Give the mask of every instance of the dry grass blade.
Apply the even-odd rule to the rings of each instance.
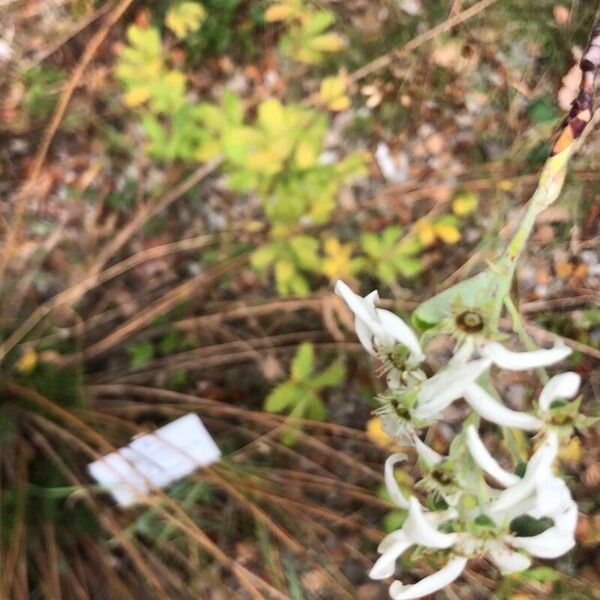
[[[434,27],[415,37],[401,48],[389,52],[370,62],[353,72],[349,77],[354,81],[359,80],[375,72],[392,64],[395,60],[399,60],[423,44],[435,38],[439,35],[448,31],[480,13],[498,1],[496,0],[481,0],[471,7],[461,12],[450,17],[442,23]]]
[[[18,193],[13,211],[12,220],[8,228],[8,234],[0,261],[0,286],[2,283],[6,267],[10,260],[14,251],[14,245],[19,235],[27,202],[34,190],[53,139],[63,119],[72,96],[84,73],[111,29],[115,25],[132,3],[133,0],[121,0],[117,6],[111,11],[101,26],[88,43],[78,63],[64,88],[49,125],[45,132],[33,162],[29,177]]]

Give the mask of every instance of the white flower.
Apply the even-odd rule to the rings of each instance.
[[[549,428],[560,427],[561,423],[554,424],[553,403],[572,399],[577,395],[581,380],[580,376],[572,371],[553,376],[546,384],[540,394],[536,413],[532,414],[511,410],[496,400],[486,391],[476,383],[466,386],[464,398],[477,413],[487,420],[502,426],[512,427],[528,431],[538,431],[545,427]],[[566,412],[573,412],[567,403]]]
[[[395,570],[395,562],[407,549],[414,545],[420,545],[428,548],[445,549],[454,545],[457,540],[457,534],[449,534],[438,531],[437,527],[452,514],[447,511],[439,512],[424,512],[417,499],[413,497],[406,499],[398,488],[394,480],[392,487],[388,489],[393,499],[397,499],[399,493],[404,502],[398,503],[402,508],[408,509],[408,516],[401,529],[395,531],[387,535],[378,546],[378,552],[382,555],[376,562],[369,574],[370,578],[378,580],[392,576]],[[395,486],[397,493],[391,494]],[[386,483],[391,483],[386,476]]]
[[[388,310],[377,308],[375,305],[379,298],[376,290],[364,297],[354,293],[343,281],[337,280],[334,292],[344,300],[355,316],[355,329],[361,343],[370,354],[381,356],[389,352],[398,344],[405,346],[410,352],[409,363],[414,366],[422,362],[425,358],[416,335],[402,319]]]
[[[503,426],[512,427],[528,431],[539,431],[543,426],[543,421],[534,416],[524,412],[513,411],[500,402],[495,399],[485,390],[480,386],[474,383],[466,387],[464,397],[468,404],[481,416],[487,420]]]
[[[404,585],[398,580],[394,581],[390,587],[390,597],[394,600],[411,600],[427,596],[447,586],[459,577],[468,562],[468,558],[460,556],[455,556],[443,567],[440,570],[412,585]]]
[[[417,403],[414,409],[414,414],[418,419],[429,420],[435,417],[439,417],[441,412],[453,402],[464,396],[466,389],[476,381],[490,365],[489,359],[483,358],[458,366],[448,366],[422,384],[419,393]]]
[[[553,477],[551,467],[557,455],[559,444],[557,435],[553,432],[549,433],[529,460],[524,476],[512,485],[508,486],[491,504],[490,511],[499,514],[516,505],[523,507],[523,503],[528,497],[531,502],[531,495],[538,490],[540,484]]]
[[[498,463],[491,455],[483,443],[474,425],[470,425],[465,429],[465,434],[468,448],[471,455],[480,468],[484,471],[489,474],[502,485],[506,487],[514,485],[520,482],[521,478],[517,475],[509,472],[502,468]]]
[[[481,356],[489,358],[499,368],[512,371],[523,371],[551,366],[561,361],[571,354],[572,350],[562,342],[549,349],[542,349],[521,352],[511,351],[498,342],[483,338],[472,336],[468,336],[457,350],[453,359],[454,362],[467,362],[476,351]]]
[[[447,366],[431,378],[420,380],[414,377],[409,385],[392,387],[379,398],[385,404],[377,411],[381,417],[383,430],[400,443],[411,442],[414,438],[417,428],[425,427],[440,419],[444,410],[453,402],[464,396],[467,390],[482,374],[490,365],[489,359],[481,359],[457,366]]]
[[[393,575],[397,559],[413,545],[434,549],[451,549],[449,561],[438,571],[413,585],[405,585],[395,580],[390,587],[390,596],[396,600],[410,600],[431,594],[443,588],[460,576],[469,559],[487,554],[504,575],[523,570],[531,564],[531,557],[556,558],[572,548],[577,517],[577,507],[565,483],[552,474],[551,467],[558,449],[558,438],[553,432],[549,433],[529,462],[524,477],[520,478],[502,469],[484,447],[474,427],[470,425],[466,433],[469,450],[478,464],[507,488],[498,495],[489,494],[492,498],[481,513],[479,509],[466,509],[460,517],[454,509],[438,512],[424,511],[414,497],[407,499],[399,489],[393,474],[394,464],[403,459],[404,455],[393,455],[386,464],[386,483],[391,496],[398,505],[409,510],[409,515],[402,528],[386,536],[378,548],[381,555],[369,574],[372,579],[382,579]],[[543,516],[552,520],[553,525],[538,535],[519,535],[510,529],[514,518],[525,516],[540,520]],[[452,523],[455,531],[450,533],[438,529],[443,523]]]
[[[578,393],[581,383],[581,377],[577,373],[571,372],[564,372],[553,377],[546,383],[541,392],[538,401],[538,413],[539,417],[551,425],[553,418],[552,410],[554,403],[558,403],[573,399]]]

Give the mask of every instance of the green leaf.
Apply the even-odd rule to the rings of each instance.
[[[286,381],[274,388],[268,396],[265,401],[264,407],[267,412],[274,413],[280,413],[296,406],[301,401],[304,394],[304,390],[291,381]]]
[[[165,334],[160,341],[158,345],[159,350],[161,354],[166,355],[172,354],[180,350],[184,346],[185,342],[181,332],[175,329],[172,329]]]
[[[310,292],[310,286],[307,280],[304,276],[297,272],[296,272],[290,280],[288,286],[287,291],[283,293],[285,294],[289,293],[301,297],[307,296]]]
[[[324,31],[335,22],[335,16],[331,11],[323,10],[315,13],[310,17],[304,28],[304,32],[307,34],[319,34]]]
[[[492,298],[497,284],[497,275],[489,269],[479,274],[439,293],[418,307],[413,313],[412,322],[415,327],[422,331],[433,327],[452,314],[454,305],[460,305],[476,307]]]
[[[532,537],[540,534],[552,527],[554,523],[552,519],[548,517],[536,518],[526,514],[515,517],[510,523],[510,532],[520,537]]]
[[[378,277],[387,284],[391,285],[395,282],[396,278],[396,271],[391,263],[387,262],[381,262],[377,264],[376,270]]]
[[[414,277],[419,274],[422,270],[422,265],[419,259],[403,255],[399,255],[394,258],[394,265],[399,272],[405,277],[409,279]]]
[[[400,529],[406,520],[407,516],[407,511],[403,510],[394,510],[386,514],[383,521],[383,527],[385,532],[390,533],[399,529]]]
[[[515,574],[515,576],[526,581],[547,582],[555,582],[559,580],[560,576],[554,568],[547,566],[538,566]]]
[[[177,4],[168,10],[165,19],[165,25],[180,39],[197,30],[204,20],[206,16],[206,12],[204,8],[201,4],[195,2],[185,1]]]
[[[273,98],[269,98],[260,104],[258,110],[258,121],[261,126],[271,133],[278,133],[285,127],[286,121],[286,117],[283,106],[279,100]]]
[[[297,236],[289,240],[289,244],[296,258],[298,266],[306,270],[318,271],[320,267],[321,262],[317,254],[318,247],[319,243],[318,240],[310,236]]]
[[[305,400],[306,404],[305,416],[313,420],[322,422],[326,420],[327,415],[327,411],[326,407],[321,398],[314,394],[310,394]]]
[[[134,370],[142,367],[151,361],[154,356],[154,349],[152,344],[149,340],[131,344],[126,347],[129,355],[130,368]]]
[[[387,248],[392,248],[399,238],[402,232],[401,226],[393,225],[386,228],[383,233],[381,238],[383,246]]]
[[[252,255],[251,259],[251,266],[255,269],[260,271],[264,270],[275,261],[278,251],[278,244],[269,244],[257,249]]]
[[[241,99],[239,97],[236,93],[231,90],[226,90],[223,94],[223,107],[227,120],[231,123],[240,125],[243,123],[244,111]]]
[[[291,375],[292,379],[298,382],[307,379],[314,367],[314,345],[310,342],[303,342],[298,348],[291,365]]]
[[[364,251],[372,258],[377,258],[381,256],[382,252],[382,247],[379,238],[374,234],[370,233],[366,233],[361,236],[361,245]]]
[[[556,104],[545,98],[537,98],[529,104],[526,110],[528,116],[533,123],[541,123],[547,121],[552,120],[558,116]]]
[[[310,384],[313,389],[319,389],[336,386],[342,382],[346,373],[346,369],[342,363],[336,361],[320,373],[313,378]]]
[[[397,252],[402,254],[409,255],[414,255],[418,253],[423,249],[423,245],[418,236],[414,235],[408,235],[400,241],[396,247]]]

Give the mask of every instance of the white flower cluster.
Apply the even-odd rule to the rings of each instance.
[[[354,313],[356,333],[365,349],[380,361],[387,379],[388,389],[379,398],[383,404],[379,411],[384,430],[399,443],[414,445],[422,470],[428,474],[416,485],[428,489],[440,510],[425,510],[415,496],[407,497],[399,488],[394,473],[395,465],[406,458],[403,454],[393,454],[385,463],[385,482],[392,501],[409,513],[401,529],[390,533],[379,545],[380,557],[369,574],[372,579],[384,579],[393,576],[398,558],[413,546],[419,546],[420,552],[443,551],[448,560],[444,567],[411,586],[394,580],[389,590],[394,600],[407,600],[428,595],[451,583],[461,574],[469,559],[487,555],[504,575],[529,568],[531,557],[556,558],[574,547],[577,506],[564,482],[554,475],[552,468],[559,450],[559,439],[578,425],[578,400],[573,401],[580,387],[580,376],[570,371],[553,377],[543,387],[534,413],[518,412],[506,407],[490,384],[487,374],[492,365],[505,370],[521,371],[553,365],[570,355],[570,349],[563,344],[544,351],[513,352],[497,341],[485,337],[477,326],[478,314],[467,315],[473,328],[473,335],[461,335],[454,356],[443,369],[428,378],[421,365],[426,357],[417,336],[404,321],[391,312],[377,307],[378,295],[376,290],[363,298],[339,280],[335,289]],[[475,425],[466,423],[458,446],[453,443],[450,457],[441,456],[419,439],[419,431],[438,421],[444,409],[462,397],[479,417],[502,426],[537,433],[538,446],[520,475],[505,470],[487,450]],[[499,487],[489,486],[484,475],[498,483]]]

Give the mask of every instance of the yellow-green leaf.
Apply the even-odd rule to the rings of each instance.
[[[133,108],[137,107],[141,105],[147,101],[150,97],[151,93],[149,88],[145,86],[139,86],[133,88],[126,92],[123,99],[126,106]]]
[[[339,111],[346,110],[350,105],[350,99],[345,94],[347,86],[347,79],[341,75],[340,76],[328,77],[324,79],[321,83],[319,94],[319,101],[333,111]]]
[[[310,40],[309,44],[312,49],[320,51],[333,53],[341,51],[345,47],[345,43],[342,37],[335,33],[326,33],[328,34],[318,35]]]
[[[165,25],[180,39],[195,31],[200,27],[206,16],[206,12],[203,6],[199,3],[186,1],[177,4],[168,11],[165,20]]]
[[[262,127],[271,132],[275,132],[279,131],[284,127],[285,121],[285,111],[280,101],[274,98],[270,98],[261,103],[258,109],[258,121]]]
[[[293,8],[290,4],[281,3],[277,3],[269,7],[265,12],[265,21],[270,22],[284,21],[289,19],[294,16],[295,12]]]

